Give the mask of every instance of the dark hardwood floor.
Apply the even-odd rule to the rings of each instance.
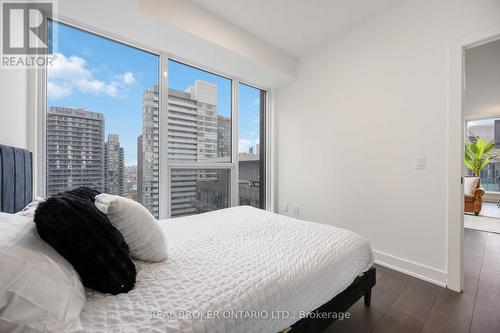
[[[378,332],[389,333],[434,332],[453,333],[472,332],[477,333],[500,332],[500,234],[489,233],[465,229],[464,260],[465,281],[464,292],[458,293],[377,265],[377,285],[373,288],[371,307],[365,307],[361,299],[349,310],[352,318],[335,322],[325,331],[331,333],[350,332]]]

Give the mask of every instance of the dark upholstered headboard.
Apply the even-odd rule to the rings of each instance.
[[[32,162],[32,153],[27,150],[4,145],[0,145],[0,212],[13,213],[20,211],[28,204],[32,201],[33,197]]]

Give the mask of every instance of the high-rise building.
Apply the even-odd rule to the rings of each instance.
[[[198,161],[198,104],[190,92],[169,89],[168,116],[168,159],[172,161],[193,162]],[[172,173],[170,181],[171,185],[171,217],[177,216],[195,214],[196,210],[192,204],[196,197],[196,186],[197,176],[196,171],[190,170],[177,170]]]
[[[217,156],[217,84],[212,83],[201,80],[196,80],[193,85],[185,90],[191,94],[191,98],[197,102],[197,116],[198,120],[197,137],[197,148],[198,146],[197,157],[198,161],[216,158]]]
[[[256,207],[260,207],[260,160],[258,155],[251,153],[239,153],[239,205],[248,205]]]
[[[496,148],[500,148],[500,119],[495,119],[494,124],[494,140]]]
[[[142,141],[141,190],[140,188],[142,198],[141,202],[154,216],[158,217],[159,213],[159,126],[159,100],[158,87],[157,86],[145,90],[143,97],[143,111],[142,120],[143,124]]]
[[[78,108],[51,107],[47,114],[47,196],[80,186],[87,186],[100,191],[104,191],[104,114],[93,112]]]
[[[130,166],[125,165],[124,168],[124,192],[123,196],[130,199],[137,201],[138,201],[137,192],[137,165],[128,165]]]
[[[193,85],[189,87],[184,91],[169,89],[168,108],[167,112],[168,122],[168,134],[167,155],[169,161],[194,162],[217,157],[218,140],[217,119],[217,85],[201,80],[196,80]],[[138,159],[142,157],[138,171],[138,191],[141,192],[142,202],[154,215],[158,217],[158,194],[159,178],[158,174],[159,156],[159,96],[158,87],[154,86],[144,92],[143,107],[143,120],[142,153],[138,155]],[[201,175],[198,171],[188,170],[176,170],[171,177],[171,216],[191,215],[197,212],[196,203],[197,183],[199,179],[210,180],[217,174],[208,172]]]
[[[171,160],[184,162],[189,161],[193,162],[198,160],[198,112],[197,101],[193,99],[191,93],[172,89],[169,89],[168,112],[168,141],[167,145],[168,159]]]
[[[199,176],[197,183],[196,202],[197,213],[203,213],[229,207],[230,205],[230,174],[229,170],[213,170],[209,172],[205,170],[199,171],[198,170]],[[208,179],[204,178],[208,176]]]
[[[217,157],[224,158],[230,158],[231,148],[231,118],[218,115],[217,118]]]
[[[108,134],[108,140],[104,146],[104,192],[115,195],[123,196],[124,192],[124,149],[120,145],[118,134]]]

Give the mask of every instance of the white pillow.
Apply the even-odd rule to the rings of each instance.
[[[477,187],[479,181],[479,177],[464,177],[464,194],[470,196],[474,196],[474,192]]]
[[[105,194],[100,194],[95,197],[95,204],[98,209],[106,214],[112,225],[120,231],[129,247],[131,256],[139,260],[155,262],[164,261],[167,257],[167,251],[166,240],[162,230],[158,222],[150,212],[143,206],[139,203],[133,200],[115,195]]]
[[[24,208],[20,211],[14,214],[28,217],[34,217],[35,212],[37,208],[40,203],[45,201],[45,199],[40,197],[36,197],[35,199]]]
[[[35,225],[32,218],[12,214],[0,213],[0,332],[22,331],[37,332],[71,332],[81,330],[80,313],[86,300],[84,288],[77,273],[71,265],[49,245],[39,238]]]

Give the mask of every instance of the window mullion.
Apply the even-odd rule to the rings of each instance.
[[[168,208],[170,205],[170,190],[168,170],[168,88],[168,56],[166,52],[161,52],[160,56],[159,77],[160,84],[159,95],[159,120],[160,124],[159,129],[159,136],[160,140],[159,145],[159,207],[159,218],[170,218],[170,209]]]
[[[239,206],[239,189],[238,185],[239,173],[238,167],[239,159],[239,114],[238,110],[239,100],[238,94],[239,90],[239,80],[234,78],[232,86],[232,124],[231,147],[232,157],[231,161],[234,166],[233,171],[231,175],[231,206]]]

